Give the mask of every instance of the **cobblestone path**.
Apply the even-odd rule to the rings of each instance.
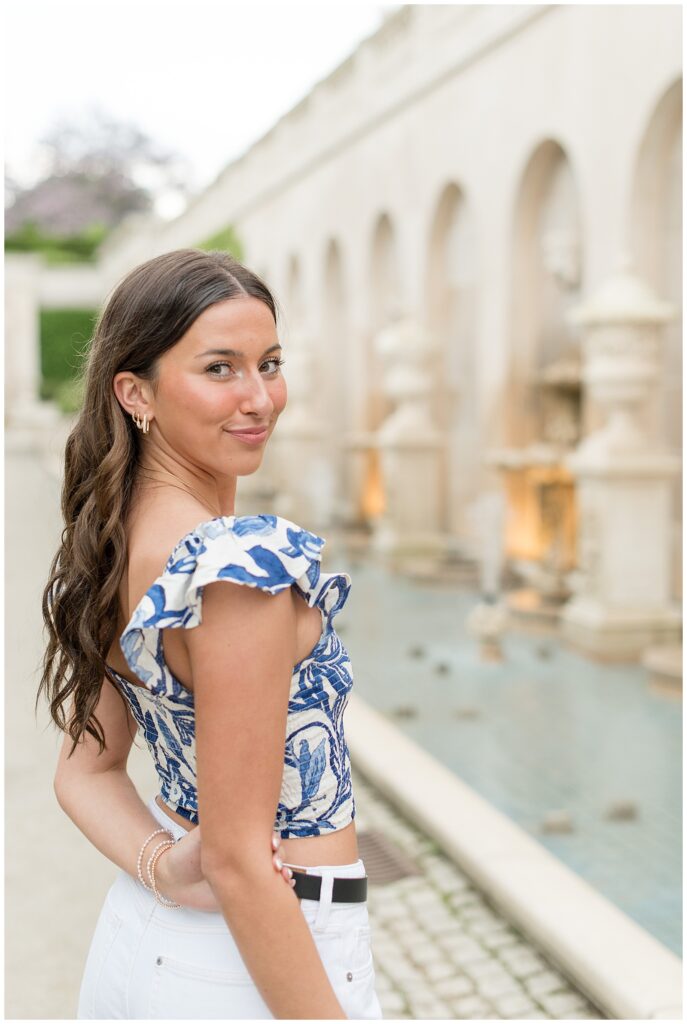
[[[368,900],[378,992],[385,1018],[402,1019],[597,1019],[605,1017],[522,934],[489,905],[482,894],[473,887],[462,871],[369,785],[353,767],[353,783],[357,809],[356,820],[359,831],[374,830],[382,833],[419,867],[421,873],[386,884],[370,884]]]

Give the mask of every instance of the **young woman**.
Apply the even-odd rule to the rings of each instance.
[[[89,952],[79,996],[78,1018],[381,1018],[371,953],[364,864],[358,856],[349,760],[342,717],[352,683],[350,660],[331,623],[351,589],[349,575],[321,571],[322,538],[276,515],[234,515],[237,478],[256,472],[286,399],[274,298],[257,276],[228,255],[181,249],[155,258],[132,271],[112,293],[98,321],[86,361],[84,406],[66,444],[62,507],[65,525],[42,601],[48,639],[39,694],[46,693],[54,721],[66,734],[54,782],[59,804],[91,842],[121,869],[104,902]],[[145,804],[127,774],[126,763],[137,727],[147,742],[160,780],[160,794]]]

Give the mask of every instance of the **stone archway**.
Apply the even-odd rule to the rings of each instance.
[[[511,398],[506,436],[510,443],[529,443],[541,437],[543,410],[536,391],[536,374],[553,362],[575,351],[576,340],[566,320],[567,311],[577,304],[580,295],[581,267],[580,217],[576,186],[570,163],[562,147],[554,140],[547,140],[538,146],[530,158],[522,175],[515,211],[512,247],[512,293],[510,387]]]
[[[322,319],[318,342],[318,379],[321,383],[320,415],[328,440],[328,468],[335,491],[335,518],[339,523],[346,524],[355,519],[355,496],[346,444],[354,416],[354,389],[357,385],[352,379],[353,361],[349,358],[350,322],[346,297],[347,287],[340,244],[336,239],[330,239],[326,245],[323,264],[323,290]]]
[[[575,517],[573,481],[562,459],[595,424],[594,410],[583,404],[578,334],[569,324],[568,313],[579,301],[581,281],[581,235],[578,190],[570,161],[562,145],[551,139],[541,142],[532,153],[521,176],[513,220],[511,324],[507,394],[502,413],[503,436],[512,456],[511,470],[506,472],[509,513],[506,540],[507,554],[530,562],[545,563],[556,578],[575,565]]]
[[[391,410],[391,406],[379,386],[384,370],[382,360],[375,350],[374,341],[379,332],[397,319],[403,310],[398,256],[396,246],[396,233],[389,213],[383,213],[378,216],[373,230],[370,259],[369,333],[367,351],[367,377],[368,381],[366,417],[367,428],[373,431],[378,429]]]
[[[290,335],[298,336],[303,329],[304,321],[304,302],[302,276],[299,258],[295,253],[288,258],[286,276],[286,287],[287,329]]]
[[[676,453],[682,453],[682,88],[682,79],[673,83],[658,100],[650,116],[639,147],[634,171],[629,214],[629,232],[634,263],[640,275],[651,284],[657,295],[673,304],[679,314],[661,332],[660,375],[648,413],[648,430],[657,442]],[[673,598],[680,600],[682,593],[681,563],[682,541],[682,472],[675,479],[672,490],[672,529],[675,572],[673,576]]]
[[[478,259],[472,221],[461,188],[451,182],[441,192],[430,227],[425,290],[426,316],[432,348],[432,362],[434,366],[433,409],[437,425],[448,440],[443,454],[442,491],[440,498],[440,530],[460,536],[469,534],[470,528],[465,517],[468,504],[479,487],[481,467],[481,445],[479,438],[478,386],[475,348],[476,334]]]

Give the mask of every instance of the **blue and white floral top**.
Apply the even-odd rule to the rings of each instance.
[[[325,540],[285,519],[274,515],[222,516],[200,524],[177,543],[163,571],[141,599],[119,641],[130,671],[147,687],[134,686],[111,668],[153,756],[160,781],[162,798],[170,807],[191,821],[198,822],[196,775],[194,697],[172,674],[163,659],[162,630],[166,628],[193,628],[201,623],[203,585],[222,579],[276,593],[294,584],[312,607],[317,606],[321,611],[323,631],[314,649],[293,668],[288,707],[282,784],[274,828],[285,838],[318,835],[343,828],[356,816],[351,784],[349,755],[343,732],[343,715],[353,680],[350,659],[331,622],[346,602],[352,581],[346,573],[322,573],[319,562]]]

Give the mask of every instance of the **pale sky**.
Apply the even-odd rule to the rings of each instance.
[[[5,73],[6,77],[5,140],[6,171],[26,186],[40,176],[38,140],[58,121],[97,106],[118,119],[131,120],[155,140],[184,154],[194,170],[193,184],[198,188],[213,180],[225,164],[242,153],[381,24],[384,15],[400,5],[373,3],[236,3],[226,0],[5,0]]]

